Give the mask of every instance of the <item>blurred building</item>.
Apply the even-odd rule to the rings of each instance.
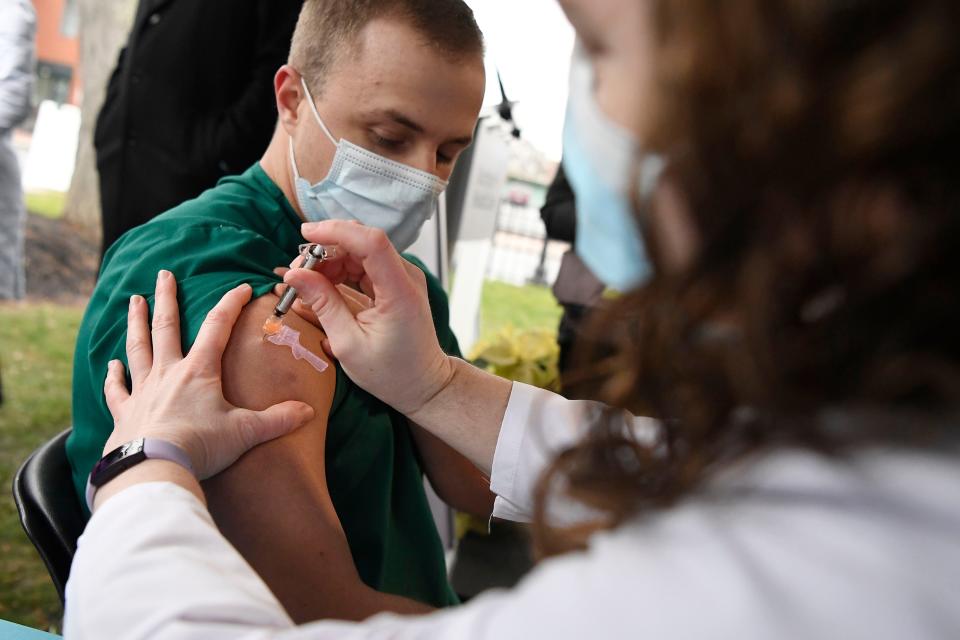
[[[59,104],[65,103],[79,106],[81,95],[79,77],[79,43],[78,39],[79,23],[78,0],[33,0],[37,15],[37,35],[36,39],[37,55],[36,79],[33,98],[34,115],[23,128],[31,129],[39,104],[45,100],[51,100]]]
[[[512,138],[510,142],[510,151],[506,181],[499,206],[492,247],[485,278],[520,286],[530,283],[548,286],[555,280],[563,253],[570,247],[565,243],[548,240],[539,210],[545,200],[547,190],[559,165],[526,139]]]
[[[79,14],[79,0],[32,0],[37,15],[35,80],[32,92],[30,115],[13,131],[13,146],[20,162],[24,189],[28,194],[43,191],[65,192],[69,186],[75,163],[80,124],[80,107],[82,92],[80,79]],[[45,121],[38,131],[38,119]],[[116,0],[102,0],[106,5]]]
[[[543,152],[529,141],[523,138],[513,138],[511,142],[508,175],[520,182],[547,187],[551,182],[558,168],[558,162],[550,158]]]

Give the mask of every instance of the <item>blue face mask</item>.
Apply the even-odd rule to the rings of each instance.
[[[417,239],[424,223],[433,215],[439,195],[446,188],[447,182],[431,174],[391,160],[342,139],[336,140],[321,119],[305,80],[300,79],[314,118],[327,137],[337,147],[328,175],[320,183],[312,184],[300,175],[297,167],[292,137],[289,143],[291,165],[294,177],[297,201],[304,216],[310,221],[337,219],[358,221],[366,225],[383,229],[398,251],[404,251]]]
[[[609,286],[620,291],[627,291],[644,283],[653,273],[631,203],[631,195],[635,190],[633,168],[640,157],[639,146],[632,134],[613,122],[600,110],[593,95],[593,74],[591,63],[577,46],[571,65],[569,95],[563,138],[563,168],[576,198],[576,252],[599,279]],[[659,158],[651,156],[641,160],[640,193],[650,193],[664,164]]]

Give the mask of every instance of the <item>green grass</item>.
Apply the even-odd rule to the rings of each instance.
[[[494,281],[487,281],[483,289],[481,303],[481,339],[497,332],[508,325],[521,330],[540,329],[556,331],[562,311],[549,288],[529,285],[520,287]]]
[[[81,308],[49,305],[1,304],[0,309],[0,361],[2,368],[4,403],[0,408],[0,618],[35,628],[54,630],[59,628],[62,614],[56,592],[38,555],[23,533],[10,492],[13,474],[31,451],[67,426],[70,420],[71,373],[73,348],[82,313]]]
[[[28,454],[70,423],[70,396],[73,347],[82,313],[81,308],[49,305],[0,304],[0,364],[5,402],[0,408],[0,618],[35,628],[54,630],[59,629],[61,612],[57,595],[36,552],[22,531],[10,493],[13,474]],[[549,289],[534,286],[518,287],[496,282],[486,282],[483,292],[481,314],[482,333],[487,336],[509,325],[522,329],[556,329],[561,311]]]
[[[29,212],[53,219],[61,218],[64,211],[67,193],[55,191],[37,191],[35,192],[29,192],[25,194],[26,207]]]

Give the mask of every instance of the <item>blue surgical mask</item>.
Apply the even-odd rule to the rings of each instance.
[[[335,219],[358,221],[366,225],[384,230],[398,251],[404,251],[417,239],[424,223],[434,214],[439,196],[446,187],[447,182],[431,174],[386,158],[343,139],[336,140],[322,120],[305,81],[301,77],[301,83],[314,118],[336,150],[329,172],[322,181],[312,184],[300,175],[297,167],[292,137],[289,143],[291,164],[295,182],[296,196],[300,208],[307,220],[316,221]]]
[[[639,144],[631,133],[618,125],[602,112],[593,95],[593,67],[578,44],[575,50],[571,65],[569,95],[563,138],[563,168],[574,193],[576,202],[576,252],[599,279],[616,290],[627,291],[644,283],[652,275],[652,267],[648,257],[641,230],[636,222],[631,201],[636,188],[634,166],[640,160],[640,194],[649,194],[662,168],[663,162],[656,156],[641,157]]]

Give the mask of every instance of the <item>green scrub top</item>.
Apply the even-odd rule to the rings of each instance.
[[[97,285],[85,313],[75,349],[73,389],[73,432],[65,444],[77,495],[82,503],[87,475],[98,460],[113,424],[102,390],[109,360],[117,358],[126,363],[125,344],[128,301],[131,295],[142,294],[152,306],[156,275],[161,268],[172,271],[178,283],[183,345],[192,345],[205,315],[228,290],[244,282],[251,284],[255,296],[267,294],[280,280],[271,269],[289,263],[303,239],[300,234],[301,221],[279,188],[257,163],[243,174],[222,179],[217,186],[123,235],[106,254]],[[447,580],[443,549],[423,488],[423,476],[409,428],[403,417],[352,383],[337,365],[335,394],[329,418],[325,453],[328,487],[361,579],[372,588],[442,607],[458,601]],[[433,319],[441,346],[450,354],[460,356],[457,343],[448,323],[448,302],[440,283],[415,258],[406,258],[425,271]]]

